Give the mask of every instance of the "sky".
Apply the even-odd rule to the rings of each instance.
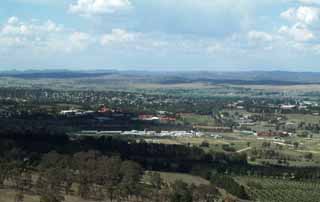
[[[320,0],[0,0],[0,70],[47,69],[108,69],[160,71],[198,70],[221,71],[277,70],[290,71],[320,71]]]

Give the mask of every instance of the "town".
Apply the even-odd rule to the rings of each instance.
[[[151,88],[129,87],[123,90],[111,89],[101,90],[97,84],[97,89],[80,90],[68,85],[71,79],[59,81],[69,87],[47,88],[9,86],[0,88],[0,132],[3,144],[2,150],[5,157],[0,163],[4,172],[0,181],[5,187],[12,187],[16,196],[33,196],[27,190],[38,193],[47,193],[52,189],[38,188],[33,184],[42,183],[40,178],[36,181],[31,180],[24,188],[10,183],[19,183],[8,174],[15,170],[10,167],[22,168],[18,165],[9,163],[15,158],[15,150],[20,149],[26,152],[19,157],[26,167],[20,172],[19,180],[25,180],[30,174],[37,176],[42,168],[36,168],[32,165],[58,164],[59,170],[65,167],[71,168],[76,167],[83,175],[76,175],[69,180],[72,185],[66,192],[61,192],[59,188],[51,190],[58,196],[87,198],[93,200],[99,200],[109,195],[98,196],[94,189],[87,186],[96,186],[108,195],[109,191],[103,191],[101,182],[95,181],[89,182],[82,178],[86,175],[96,175],[97,180],[101,178],[99,174],[105,171],[94,173],[85,166],[98,165],[111,164],[100,159],[117,156],[127,164],[128,160],[138,163],[144,174],[132,180],[142,186],[139,190],[155,189],[148,186],[156,177],[162,181],[161,189],[173,194],[177,193],[169,186],[185,186],[185,190],[194,190],[190,184],[198,183],[210,189],[209,193],[215,193],[215,198],[238,201],[245,200],[265,199],[265,195],[256,187],[256,183],[266,184],[283,183],[284,186],[306,179],[318,180],[320,160],[320,101],[316,92],[289,90],[283,92],[280,87],[265,90],[241,85],[213,84],[209,87],[197,84],[188,84],[193,88],[177,87],[171,88],[169,84],[161,85],[161,89],[156,92]],[[64,179],[56,183],[70,183],[57,173],[50,173],[58,179]],[[139,192],[124,197],[146,197]],[[315,185],[312,189],[312,197],[318,197]],[[55,181],[43,176],[49,185]],[[67,165],[63,161],[67,158],[74,159]],[[130,163],[128,169],[134,169],[138,166]],[[259,181],[261,176],[266,177],[269,181]],[[120,190],[123,182],[115,185]],[[131,189],[138,190],[133,183]],[[223,192],[217,191],[216,188],[226,190]],[[314,186],[301,184],[296,186]],[[122,195],[118,193],[117,197],[121,199]],[[283,197],[284,192],[276,197]],[[279,177],[283,180],[273,180]],[[78,162],[74,166],[71,162]],[[231,177],[225,173],[232,173]],[[177,181],[170,181],[171,177]]]

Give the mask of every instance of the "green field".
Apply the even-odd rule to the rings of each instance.
[[[191,125],[195,125],[210,126],[216,126],[215,120],[210,116],[204,115],[191,114],[189,115],[184,115],[181,117],[181,121],[184,123]]]
[[[288,137],[281,141],[277,141],[270,138],[259,139],[255,136],[249,135],[242,135],[238,133],[211,133],[214,134],[221,135],[221,138],[217,139],[208,136],[202,137],[163,137],[159,138],[155,137],[150,138],[146,137],[146,141],[161,144],[168,144],[191,145],[200,146],[204,142],[209,143],[209,147],[200,147],[207,152],[225,152],[223,148],[224,145],[228,145],[233,148],[236,152],[241,153],[246,153],[250,156],[252,150],[272,150],[280,154],[286,161],[290,166],[304,167],[309,166],[320,166],[320,138],[316,137],[312,139],[308,139],[299,137]],[[278,165],[277,158],[272,159],[258,158],[254,161],[249,161],[249,163],[256,164],[262,164],[267,162],[274,165]],[[305,155],[312,153],[312,159],[305,159]],[[264,143],[270,143],[270,147],[266,148],[262,147]],[[299,142],[298,148],[294,148],[293,143],[295,142]]]
[[[272,179],[249,177],[238,177],[237,180],[245,186],[247,191],[254,201],[263,202],[315,202],[319,201],[320,197],[320,182],[311,182],[295,181],[276,179]]]

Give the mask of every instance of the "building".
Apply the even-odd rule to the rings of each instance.
[[[206,126],[194,125],[193,128],[198,130],[202,130],[210,132],[217,132],[226,133],[233,132],[233,129],[229,127],[220,127]]]
[[[283,131],[259,131],[261,132],[257,132],[257,136],[260,137],[288,137],[291,135],[287,132]]]
[[[99,108],[98,113],[108,113],[113,111],[109,108],[103,105],[104,106],[102,106]]]
[[[62,115],[75,115],[81,111],[77,109],[72,109],[70,110],[63,110],[59,113]]]
[[[287,110],[291,110],[296,108],[298,106],[294,105],[290,105],[282,104],[281,106],[280,104],[280,109]]]

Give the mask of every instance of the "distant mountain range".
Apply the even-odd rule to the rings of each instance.
[[[114,70],[104,70],[84,71],[80,71],[60,70],[27,70],[25,71],[8,71],[0,72],[0,77],[9,77],[25,79],[43,79],[47,78],[54,79],[78,78],[95,77],[110,75],[110,74],[114,73]]]
[[[104,70],[81,71],[61,70],[28,70],[26,71],[8,71],[0,72],[0,77],[10,77],[24,79],[61,79],[84,78],[109,77],[112,79],[116,78],[121,79],[134,80],[139,79],[139,81],[143,80],[148,83],[172,84],[187,83],[194,83],[201,82],[213,84],[229,84],[246,85],[244,84],[253,85],[260,85],[264,84],[275,85],[285,85],[308,84],[316,84],[320,83],[320,72],[299,72],[277,71],[271,71],[225,72],[196,71],[192,72],[174,72],[130,71]]]

